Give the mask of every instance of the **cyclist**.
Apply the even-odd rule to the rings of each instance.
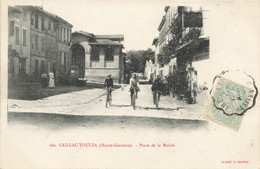
[[[137,75],[133,73],[132,76],[132,78],[130,80],[130,89],[131,95],[130,93],[131,99],[131,106],[132,104],[132,97],[134,93],[134,88],[138,89],[136,91],[136,97],[137,99],[137,94],[139,90],[140,92],[139,82],[137,78]]]
[[[104,85],[104,89],[108,90],[107,91],[107,93],[110,97],[110,101],[112,101],[112,96],[113,82],[113,78],[112,80],[111,75],[108,75],[105,81]]]
[[[154,81],[151,88],[153,93],[153,101],[155,105],[156,103],[155,104],[156,96],[156,91],[159,91],[158,96],[158,102],[160,99],[161,94],[163,91],[163,87],[164,85],[160,75],[157,75],[157,77]]]

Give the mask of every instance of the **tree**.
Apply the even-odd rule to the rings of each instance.
[[[150,48],[146,49],[148,50],[131,50],[127,52],[127,59],[125,67],[125,73],[130,74],[131,72],[135,72],[142,73],[144,72],[146,61],[152,59],[150,60],[154,60],[154,56],[149,55],[154,51]]]

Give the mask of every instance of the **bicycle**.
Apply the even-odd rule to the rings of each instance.
[[[138,88],[136,87],[131,87],[131,91],[133,88],[133,93],[131,97],[131,104],[132,104],[134,111],[136,108],[136,98],[137,94],[136,96],[136,90],[138,90]]]
[[[107,94],[106,100],[106,104],[105,105],[107,109],[108,105],[108,103],[111,107],[112,101],[112,94],[111,96],[112,89],[113,88],[110,87],[106,88],[107,92],[106,96]]]

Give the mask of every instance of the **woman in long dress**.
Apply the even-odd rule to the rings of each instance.
[[[51,87],[55,87],[54,78],[54,74],[55,73],[51,72],[49,74],[49,83],[48,87],[53,88]]]

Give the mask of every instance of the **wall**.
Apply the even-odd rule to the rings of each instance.
[[[8,19],[9,23],[11,22],[9,21],[14,21],[14,35],[12,36],[8,35],[8,45],[9,43],[12,47],[12,49],[16,50],[20,55],[21,57],[26,58],[25,73],[30,74],[30,31],[30,19],[28,11],[17,8],[23,13],[17,14],[9,14]],[[14,73],[17,74],[19,73],[19,67],[20,67],[18,58],[14,58]],[[19,29],[19,44],[15,43],[16,34],[15,27],[18,27]],[[24,46],[23,41],[23,29],[26,30],[26,43]]]
[[[72,64],[72,54],[70,49],[71,45],[71,27],[68,25],[61,22],[56,22],[56,26],[57,28],[56,33],[57,47],[56,60],[57,74],[59,74],[61,72],[66,72]],[[64,30],[67,35],[65,37],[64,33]],[[65,63],[64,61],[65,59]]]
[[[119,69],[115,68],[114,69],[112,68],[108,69],[110,68],[90,68],[92,69],[87,68],[86,70],[85,68],[85,77],[87,80],[88,81],[99,82],[103,83],[104,82],[107,75],[111,74],[113,79],[115,83],[119,83],[119,79],[120,73]]]
[[[119,47],[113,47],[114,51],[114,60],[112,61],[107,61],[105,60],[105,56],[104,52],[105,48],[106,47],[100,46],[97,47],[100,49],[99,61],[90,61],[90,68],[85,67],[87,68],[85,71],[85,77],[87,80],[94,81],[103,82],[103,81],[109,73],[110,74],[111,74],[113,78],[118,84],[120,77],[120,67],[119,69],[120,54]]]
[[[89,40],[89,38],[81,34],[77,33],[73,33],[73,36],[71,37],[71,41],[73,44],[78,43],[85,41],[88,42]]]

